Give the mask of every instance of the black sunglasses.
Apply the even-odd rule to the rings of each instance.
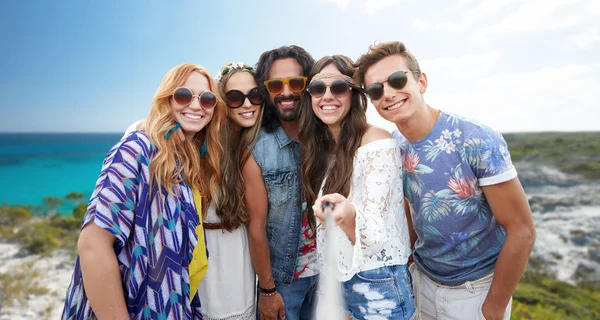
[[[238,108],[242,106],[247,98],[252,105],[259,105],[263,103],[263,99],[259,92],[257,87],[255,87],[246,94],[238,90],[230,90],[225,93],[225,98],[227,105],[231,108]]]
[[[320,80],[312,81],[309,85],[307,89],[310,95],[314,98],[320,98],[324,96],[328,87],[331,93],[333,95],[338,98],[345,96],[352,88],[346,81],[338,79],[333,81],[331,85],[327,86],[324,82]]]
[[[381,99],[384,93],[384,83],[387,82],[393,89],[399,90],[405,87],[408,81],[408,73],[411,72],[418,74],[421,72],[417,71],[398,71],[391,74],[386,81],[380,82],[376,82],[368,86],[365,91],[371,100],[377,100]]]

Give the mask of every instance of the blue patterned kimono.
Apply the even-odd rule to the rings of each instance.
[[[174,186],[174,195],[170,195],[163,186],[159,189],[155,183],[150,192],[149,183],[149,172],[150,162],[156,150],[145,132],[135,131],[125,137],[111,149],[104,161],[96,186],[89,203],[83,225],[92,222],[117,236],[114,247],[120,270],[126,304],[131,319],[202,319],[199,299],[197,295],[190,302],[189,265],[192,258],[192,253],[198,241],[195,230],[199,223],[199,217],[195,208],[192,190],[185,182]],[[96,319],[84,289],[79,256],[76,261],[75,269],[67,292],[62,319]]]

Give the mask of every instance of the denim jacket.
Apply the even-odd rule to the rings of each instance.
[[[298,142],[289,138],[281,126],[271,133],[267,133],[262,128],[252,152],[253,157],[261,169],[268,197],[267,233],[271,264],[273,276],[276,283],[290,284],[293,279],[295,266],[299,248],[299,241],[301,229],[301,205],[300,168],[300,146]]]

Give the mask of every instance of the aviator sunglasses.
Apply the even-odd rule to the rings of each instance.
[[[268,92],[272,94],[276,95],[284,91],[284,86],[287,84],[292,92],[297,93],[301,93],[305,89],[306,85],[307,77],[300,76],[291,77],[280,79],[273,79],[265,81],[264,84]]]
[[[337,98],[340,98],[346,95],[352,88],[346,81],[337,79],[339,80],[335,80],[328,86],[321,80],[313,80],[308,86],[307,90],[312,97],[317,99],[324,96],[328,87],[331,93],[331,94]]]
[[[244,94],[244,93],[238,90],[230,90],[225,93],[225,98],[227,105],[231,108],[238,108],[243,105],[247,97],[252,105],[259,105],[263,103],[263,100],[259,92],[257,86],[248,92],[248,94]]]
[[[411,72],[418,74],[421,73],[418,71],[398,71],[391,74],[386,81],[380,82],[376,82],[368,86],[365,91],[371,100],[377,100],[381,99],[384,93],[384,83],[387,82],[391,88],[399,90],[405,87],[407,83],[408,79],[408,73]]]
[[[209,109],[215,107],[217,100],[216,96],[213,92],[209,91],[205,91],[198,95],[194,95],[190,88],[184,87],[179,87],[174,91],[173,95],[174,101],[178,104],[182,106],[187,106],[191,104],[194,98],[198,98],[200,105],[205,109]]]

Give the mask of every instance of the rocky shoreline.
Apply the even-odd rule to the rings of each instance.
[[[600,282],[600,182],[586,180],[585,177],[567,174],[550,167],[528,163],[517,163],[517,169],[519,176],[528,196],[536,227],[537,237],[530,261],[530,266],[554,275],[560,280],[572,283],[583,281],[589,281]]]

